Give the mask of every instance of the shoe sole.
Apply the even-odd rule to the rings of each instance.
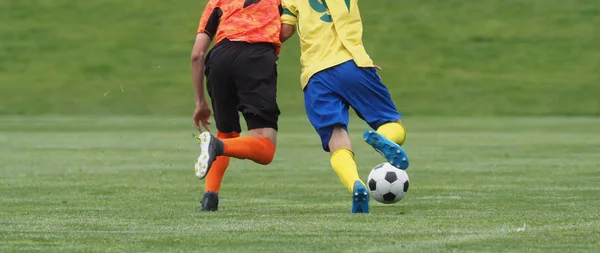
[[[369,130],[364,133],[364,140],[370,145],[378,152],[393,166],[402,170],[406,170],[409,166],[409,162],[407,154],[401,146],[389,140],[375,131]]]
[[[198,137],[201,151],[195,165],[195,172],[196,176],[200,179],[204,179],[210,170],[210,166],[216,157],[213,158],[213,161],[210,161],[211,144],[213,141],[213,137],[207,132],[202,132]]]
[[[353,192],[353,200],[352,213],[369,213],[369,196],[367,190],[365,186],[361,184],[359,187],[355,187],[354,191]]]

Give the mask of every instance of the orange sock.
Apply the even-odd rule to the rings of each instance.
[[[219,156],[213,163],[210,170],[205,179],[205,192],[212,192],[219,193],[224,174],[227,168],[230,161],[230,157],[224,156]],[[217,132],[217,138],[223,140],[225,139],[239,137],[239,133],[234,132],[228,133]]]
[[[224,146],[224,155],[241,159],[249,159],[257,163],[265,165],[270,163],[273,160],[276,148],[275,149],[275,145],[265,138],[259,138],[248,136],[241,136],[236,138],[226,139],[223,140]]]

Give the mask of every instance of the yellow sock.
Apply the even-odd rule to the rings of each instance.
[[[401,124],[396,122],[391,122],[382,125],[376,130],[377,132],[386,138],[400,145],[403,145],[406,139],[406,131],[405,127]]]
[[[354,159],[354,155],[352,151],[348,149],[343,148],[336,151],[332,154],[330,159],[331,165],[339,177],[341,182],[347,187],[350,192],[352,192],[354,183],[356,180],[360,180],[357,169],[357,166]]]

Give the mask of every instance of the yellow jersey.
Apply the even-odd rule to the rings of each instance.
[[[300,62],[302,66],[301,83],[303,90],[312,75],[323,70],[340,64],[349,60],[354,60],[359,67],[374,67],[373,62],[364,48],[362,41],[362,23],[358,6],[358,0],[283,0],[282,4],[284,9],[281,18],[282,23],[296,26],[297,32],[300,40],[301,54]]]

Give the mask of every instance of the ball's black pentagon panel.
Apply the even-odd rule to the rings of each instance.
[[[389,182],[390,184],[396,181],[397,181],[398,177],[397,179],[397,174],[393,171],[388,171],[385,176],[385,180]]]
[[[385,193],[387,194],[383,194],[383,197],[384,201],[390,202],[395,200],[394,199],[396,198],[396,195],[392,193]]]
[[[371,191],[375,191],[376,189],[376,182],[372,177],[368,183],[368,186],[370,190]],[[406,189],[406,186],[405,187]]]
[[[405,194],[408,190],[409,188],[409,181],[405,181],[404,184],[403,192],[404,190]]]

